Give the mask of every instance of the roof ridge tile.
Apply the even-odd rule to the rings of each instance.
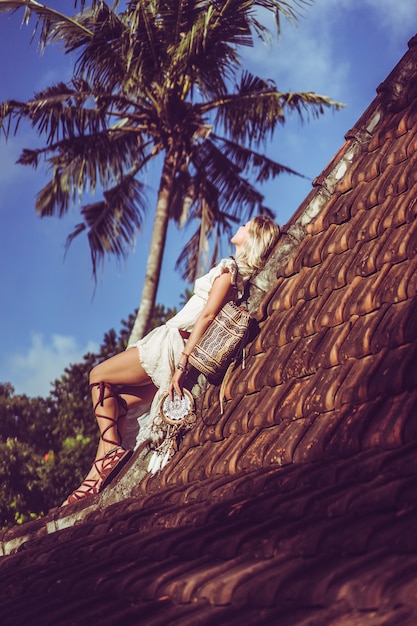
[[[334,192],[323,207],[321,209],[307,225],[306,223],[306,230],[307,234],[314,236],[323,233],[323,231],[327,230],[330,224],[327,217],[329,213],[332,213],[334,205],[338,203],[342,194]]]

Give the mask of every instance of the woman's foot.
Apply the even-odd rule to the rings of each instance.
[[[99,491],[101,491],[108,485],[109,485],[131,457],[133,453],[133,450],[127,450],[120,445],[107,452],[102,459],[102,464],[99,472],[101,481]]]
[[[66,506],[69,504],[73,504],[88,497],[90,497],[99,493],[101,480],[100,478],[94,479],[90,479],[86,478],[80,485],[80,486],[71,493],[62,504],[61,507]]]
[[[120,445],[113,448],[100,458],[96,459],[90,472],[78,488],[70,494],[61,506],[65,506],[69,504],[73,504],[79,501],[97,494],[101,492],[107,485],[109,485],[131,457],[134,450],[126,450]]]

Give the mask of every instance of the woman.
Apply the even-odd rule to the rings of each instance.
[[[131,456],[132,450],[126,450],[121,444],[126,428],[126,415],[130,407],[152,401],[151,414],[157,423],[160,400],[166,393],[182,395],[182,389],[188,361],[188,356],[211,322],[226,302],[235,296],[242,297],[246,282],[261,269],[267,256],[278,239],[279,227],[266,216],[258,216],[239,228],[231,240],[236,249],[235,258],[224,259],[206,275],[196,281],[194,294],[181,311],[165,324],[157,328],[125,351],[97,365],[90,373],[90,385],[94,410],[101,436],[94,462],[85,480],[66,500],[63,505],[74,503],[86,497],[99,493],[115,476]]]

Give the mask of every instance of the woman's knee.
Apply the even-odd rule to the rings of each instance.
[[[102,373],[103,375],[102,369],[103,371],[102,363],[100,363],[92,368],[89,375],[89,381],[90,385],[99,384],[97,383],[104,382],[103,379]]]
[[[91,385],[102,383],[106,383],[116,385],[141,386],[151,381],[148,375],[141,365],[137,349],[130,349],[116,355],[98,364],[91,370],[89,379]]]

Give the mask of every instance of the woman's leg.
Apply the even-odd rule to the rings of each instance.
[[[140,362],[137,348],[131,348],[97,365],[90,373],[90,383],[93,406],[101,436],[97,452],[96,459],[102,457],[109,452],[116,446],[120,445],[120,435],[118,427],[118,419],[126,414],[131,405],[141,402],[148,401],[149,397],[153,397],[151,389],[155,389],[151,380],[143,368]],[[118,391],[121,386],[137,389],[136,395],[122,394]]]
[[[121,446],[121,436],[119,428],[119,419],[123,419],[131,406],[152,400],[156,389],[140,363],[138,352],[137,348],[132,348],[101,363],[92,370],[90,376],[90,383],[94,411],[100,432],[100,439],[93,465],[81,485],[67,499],[64,504],[73,503],[85,497],[98,493],[103,487],[104,482],[110,478],[119,464],[126,458],[127,453]]]
[[[118,395],[126,402],[129,409],[136,405],[146,405],[151,403],[157,391],[157,388],[152,382],[147,385],[139,386],[118,386]],[[120,437],[123,441],[127,428],[127,419],[126,414],[119,414],[119,418],[117,424]]]

